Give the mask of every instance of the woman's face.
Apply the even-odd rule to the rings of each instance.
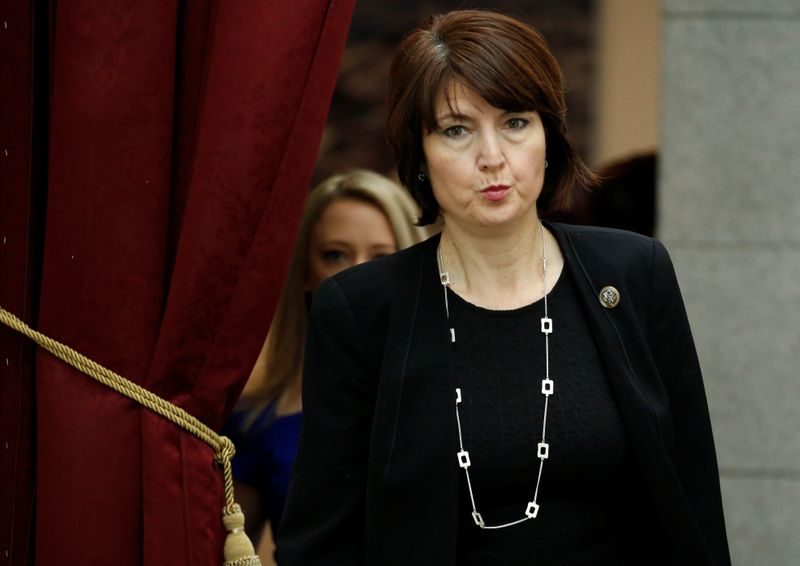
[[[546,143],[544,127],[537,112],[509,112],[492,106],[472,90],[457,81],[448,86],[452,108],[448,104],[443,92],[439,97],[437,104],[437,128],[424,134],[423,145],[428,175],[447,227],[472,232],[503,227],[511,228],[536,221],[535,204],[543,186]]]
[[[345,198],[331,203],[323,212],[311,230],[309,242],[309,266],[306,290],[313,292],[323,280],[348,267],[368,261],[397,251],[397,246],[389,220],[380,208],[372,204],[352,198]]]

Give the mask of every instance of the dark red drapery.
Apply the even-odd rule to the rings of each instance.
[[[41,178],[44,150],[34,151],[35,131],[40,129],[46,116],[34,118],[33,109],[35,94],[34,60],[38,53],[34,31],[34,9],[23,3],[2,3],[0,7],[0,93],[0,305],[13,312],[28,323],[35,323],[40,259],[40,233],[43,222],[40,192],[33,188]],[[33,382],[34,348],[32,343],[0,325],[0,559],[13,566],[30,564],[33,556],[34,461],[34,395]]]
[[[169,1],[77,0],[50,4],[47,205],[39,297],[38,329],[189,411],[217,429],[232,406],[262,342],[278,296],[314,163],[354,0],[289,0]],[[194,437],[40,351],[36,359],[36,564],[220,564],[223,537],[221,479],[210,448]],[[21,181],[2,190],[19,195],[30,189]],[[0,223],[16,217],[10,209],[0,214]],[[17,271],[2,277],[19,278]]]

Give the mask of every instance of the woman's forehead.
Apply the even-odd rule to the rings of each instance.
[[[442,87],[436,97],[434,107],[435,117],[437,121],[449,116],[461,116],[494,111],[507,112],[524,110],[533,112],[535,108],[520,108],[520,104],[514,104],[509,108],[498,106],[489,101],[468,84],[460,80],[451,80]]]
[[[461,80],[450,80],[442,86],[437,94],[435,101],[435,111],[437,119],[450,114],[462,114],[471,108],[482,105],[488,105],[490,104],[472,88]]]

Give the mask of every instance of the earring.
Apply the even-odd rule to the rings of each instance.
[[[427,176],[424,172],[420,172],[417,176],[419,182],[423,183],[427,180]]]
[[[544,162],[544,168],[547,168],[548,166],[548,162],[546,159]]]

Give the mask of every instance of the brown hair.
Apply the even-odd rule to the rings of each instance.
[[[388,142],[396,160],[400,180],[410,191],[422,211],[418,224],[425,225],[435,222],[439,214],[439,205],[434,196],[429,181],[417,178],[425,160],[422,145],[423,134],[436,128],[436,102],[440,94],[448,95],[450,83],[457,81],[472,89],[492,106],[512,112],[535,111],[539,113],[546,135],[548,169],[537,205],[542,214],[568,209],[573,201],[576,187],[594,185],[595,177],[576,153],[567,135],[566,108],[561,70],[542,35],[532,27],[508,16],[483,10],[464,10],[431,16],[424,25],[410,33],[402,42],[391,66],[388,85],[386,125]]]

